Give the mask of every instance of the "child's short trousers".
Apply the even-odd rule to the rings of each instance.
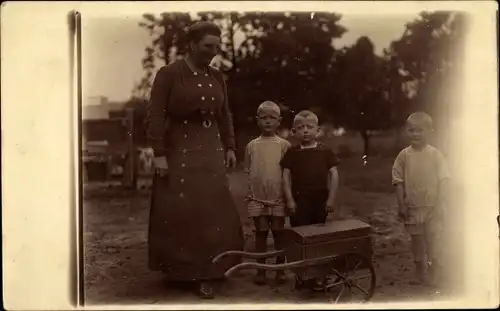
[[[284,217],[286,216],[285,205],[284,203],[269,205],[271,204],[265,204],[255,200],[250,200],[247,205],[248,211],[248,217],[267,216],[277,216]]]
[[[316,224],[325,223],[328,215],[326,208],[326,202],[328,198],[328,189],[322,189],[315,191],[309,191],[297,192],[293,195],[297,205],[297,207],[294,215],[291,215],[290,220],[292,227],[311,225]]]
[[[275,231],[282,230],[284,229],[285,219],[285,217],[281,216],[276,216],[260,215],[262,216],[253,217],[255,227],[255,231],[259,232],[263,232],[271,230]]]
[[[435,227],[438,216],[433,207],[409,207],[408,210],[407,218],[405,222],[405,226],[408,233],[412,235],[420,234],[424,234],[430,230],[435,231]]]

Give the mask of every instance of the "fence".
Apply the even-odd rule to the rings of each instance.
[[[115,117],[107,119],[87,120],[82,120],[83,148],[83,152],[82,161],[84,177],[84,182],[100,180],[101,181],[111,180],[113,175],[120,175],[122,180],[122,185],[128,188],[135,188],[137,185],[137,161],[136,148],[134,140],[134,114],[133,109],[127,109],[124,117]],[[121,163],[122,171],[117,174],[113,170],[113,162],[117,160]]]

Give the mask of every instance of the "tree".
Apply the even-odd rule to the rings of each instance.
[[[332,62],[336,52],[332,44],[332,40],[341,37],[346,30],[338,24],[341,15],[327,13],[247,12],[240,20],[245,32],[245,38],[239,47],[239,56],[237,69],[229,76],[230,90],[233,104],[239,113],[236,117],[238,122],[243,124],[254,115],[257,105],[264,100],[273,100],[281,104],[284,109],[292,112],[298,110],[322,105],[324,98]]]
[[[456,78],[462,76],[460,55],[463,48],[467,20],[465,13],[436,11],[438,12],[423,12],[412,22],[408,24],[401,38],[393,42],[388,52],[395,60],[396,66],[406,77],[406,82],[402,84],[406,89],[409,100],[408,105],[399,109],[399,120],[404,120],[411,112],[419,110],[429,113],[433,118],[438,140],[434,142],[445,152],[448,148],[446,138],[452,111],[458,108],[453,106],[454,100],[453,88]]]
[[[215,65],[220,66],[223,71],[234,70],[234,65],[237,61],[238,51],[235,47],[235,34],[238,30],[240,26],[238,19],[241,14],[234,12],[225,13],[215,12],[200,12],[196,16],[192,16],[188,13],[172,12],[174,13],[162,13],[158,18],[152,14],[144,14],[139,26],[147,30],[152,37],[152,41],[150,45],[145,48],[145,55],[142,61],[145,74],[141,81],[134,89],[134,97],[144,98],[148,97],[148,92],[151,87],[153,76],[158,63],[162,65],[184,57],[187,51],[187,34],[188,28],[195,20],[206,20],[211,21],[218,25],[222,29],[221,48],[219,58]]]
[[[421,110],[434,114],[438,114],[449,109],[447,101],[442,101],[442,95],[451,76],[452,69],[456,64],[455,53],[460,50],[465,28],[465,16],[461,13],[437,11],[432,13],[426,12],[421,13],[417,19],[407,25],[402,37],[392,43],[388,52],[396,60],[398,69],[407,76],[405,83],[408,95],[412,100],[412,104],[406,112]]]
[[[257,105],[264,100],[274,100],[283,106],[284,110],[294,111],[315,106],[321,106],[326,98],[326,91],[329,87],[327,82],[336,52],[331,41],[340,37],[346,30],[338,24],[341,15],[330,13],[312,13],[254,12],[236,13],[202,12],[195,18],[212,21],[222,28],[221,52],[216,63],[226,73],[231,107],[234,114],[235,129],[245,129],[250,126],[254,127],[254,116]],[[189,14],[177,13],[168,13],[156,18],[150,14],[146,14],[141,26],[149,30],[153,36],[152,45],[146,48],[146,55],[143,62],[146,74],[142,82],[137,89],[148,90],[157,61],[168,62],[182,56],[186,51],[186,43],[185,36],[188,25],[194,21]],[[142,95],[148,92],[135,92]]]
[[[176,13],[161,13],[159,19],[152,14],[143,14],[143,21],[139,22],[139,26],[147,30],[152,38],[151,44],[145,48],[145,55],[141,62],[145,73],[143,77],[133,90],[133,97],[140,98],[147,98],[151,87],[155,72],[157,62],[163,63],[168,63],[174,60],[177,54],[181,54],[185,53],[187,47],[186,42],[186,33],[188,28],[192,22],[191,15],[187,13],[174,12]]]
[[[202,12],[195,16],[185,13],[163,13],[158,17],[146,13],[140,25],[152,34],[152,44],[146,48],[143,64],[146,74],[134,93],[138,98],[147,98],[156,64],[170,62],[183,56],[187,50],[186,31],[195,19],[211,20],[222,28],[222,41],[220,54],[214,63],[225,73],[236,132],[255,128],[254,115],[258,104],[265,100],[273,100],[282,106],[284,111],[292,113],[302,109],[316,109],[322,113],[321,118],[360,132],[365,144],[365,154],[369,153],[370,131],[401,125],[410,111],[417,109],[424,110],[437,106],[436,90],[441,88],[453,65],[451,52],[460,40],[464,22],[457,14],[446,12],[421,13],[415,21],[409,23],[400,39],[395,40],[382,56],[375,55],[373,44],[367,37],[360,37],[353,46],[337,50],[332,45],[333,40],[340,38],[347,30],[339,24],[341,16],[335,13],[275,12]],[[286,123],[291,121],[286,114]]]
[[[386,79],[388,72],[388,66],[385,58],[377,56],[374,52],[374,46],[370,39],[364,36],[358,39],[355,44],[343,50],[336,60],[336,76],[341,78],[336,81],[336,88],[332,90],[332,98],[335,98],[336,103],[330,107],[330,112],[336,116],[336,122],[346,127],[357,131],[360,133],[364,143],[364,154],[368,156],[369,152],[369,142],[371,135],[371,131],[390,128],[391,124],[391,108],[389,94],[390,82]]]

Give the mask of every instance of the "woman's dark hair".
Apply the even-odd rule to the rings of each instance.
[[[199,21],[189,27],[187,34],[187,38],[188,42],[198,43],[199,41],[203,39],[203,37],[207,35],[211,35],[219,37],[221,36],[221,31],[219,27],[218,26],[211,22],[205,21]]]

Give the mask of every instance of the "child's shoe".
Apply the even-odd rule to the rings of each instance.
[[[258,271],[255,277],[254,278],[254,284],[258,285],[262,285],[266,284],[266,271],[262,270],[258,270]]]
[[[410,282],[410,284],[415,285],[427,285],[429,282],[427,274],[427,263],[423,262],[415,262],[416,268],[416,272],[417,282]]]
[[[430,263],[429,265],[428,272],[429,278],[432,286],[435,287],[442,287],[443,285],[443,277],[442,272],[438,265]]]

